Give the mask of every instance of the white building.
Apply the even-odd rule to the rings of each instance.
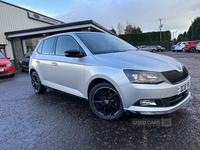
[[[3,1],[0,1],[0,51],[5,55],[10,57],[12,61],[14,59],[14,55],[12,49],[11,42],[6,39],[5,32],[28,29],[33,28],[49,26],[59,24],[65,23],[64,22],[48,17],[38,13],[34,12],[30,10],[19,7]],[[24,52],[29,51],[26,49],[33,49],[37,43],[38,39],[36,38],[37,39],[32,39],[22,40],[22,41]]]
[[[65,23],[61,21],[55,19],[27,9],[8,3],[0,0],[0,52],[1,52],[12,60],[15,64],[17,66],[19,59],[27,52],[34,49],[40,39],[46,36],[58,33],[72,31],[91,31],[104,32],[111,33],[110,31],[95,22],[91,20],[82,21],[69,23]]]

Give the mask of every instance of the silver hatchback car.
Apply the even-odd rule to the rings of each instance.
[[[181,108],[185,103],[189,101],[191,95],[189,91],[190,83],[190,76],[185,66],[180,62],[172,58],[163,55],[142,51],[136,51],[135,47],[115,36],[110,34],[93,32],[69,32],[46,37],[39,42],[30,59],[29,68],[29,72],[33,88],[36,93],[44,93],[48,87],[83,98],[88,100],[92,111],[100,118],[108,120],[113,120],[121,117],[124,112],[130,112],[138,114],[154,115],[171,113]]]

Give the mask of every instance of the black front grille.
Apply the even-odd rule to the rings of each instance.
[[[152,105],[144,106],[142,107],[167,107],[174,106],[181,102],[182,101],[187,97],[189,93],[188,90],[182,93],[181,94],[166,98],[158,99],[151,99],[155,101],[156,105],[157,106]],[[138,101],[137,102],[132,105],[134,106],[141,106],[140,104],[140,100]]]
[[[182,93],[182,94],[167,98],[165,98],[161,100],[164,107],[168,107],[173,106],[177,104],[183,100],[183,99],[187,97],[188,93],[188,90]]]
[[[176,70],[169,71],[163,72],[162,73],[168,81],[169,81],[173,84],[175,84],[187,78],[189,74],[188,73],[187,68],[186,70],[185,66],[183,66],[183,70],[184,71],[180,72]]]

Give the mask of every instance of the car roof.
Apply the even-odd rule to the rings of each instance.
[[[78,33],[91,34],[91,33],[94,34],[107,34],[111,35],[112,34],[102,32],[98,32],[84,31],[77,31],[75,32],[66,32],[53,35],[48,36],[42,39],[42,40],[47,39],[53,37],[55,37],[65,35],[73,35]]]

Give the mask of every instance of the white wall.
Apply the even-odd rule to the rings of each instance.
[[[20,30],[28,29],[33,28],[48,26],[50,26],[50,24],[31,19],[28,18],[28,14],[26,10],[4,3],[0,1],[0,44],[9,44],[6,46],[6,50],[7,56],[11,57],[11,60],[13,60],[13,55],[12,51],[11,44],[6,38],[4,34],[4,32]]]

